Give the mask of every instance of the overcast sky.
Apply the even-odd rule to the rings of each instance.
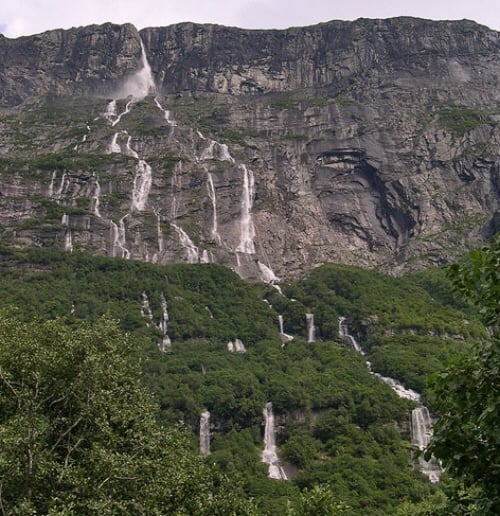
[[[397,16],[412,16],[434,19],[471,19],[500,31],[500,0],[0,0],[0,33],[10,37],[37,33],[56,28],[66,28],[110,21],[117,23],[131,22],[139,29],[152,26],[163,26],[184,21],[219,24],[249,28],[282,28],[309,25],[334,19],[349,20],[360,18],[385,18]]]

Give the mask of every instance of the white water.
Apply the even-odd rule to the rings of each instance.
[[[252,218],[251,212],[253,204],[254,192],[254,177],[252,171],[248,169],[244,164],[240,166],[243,172],[243,187],[241,201],[240,237],[240,243],[236,249],[237,252],[248,254],[255,254],[255,248],[254,244],[255,230]]]
[[[346,339],[350,341],[352,346],[355,351],[363,355],[365,355],[364,351],[353,336],[348,333],[348,329],[345,317],[339,317],[339,336]]]
[[[412,421],[411,427],[412,439],[412,444],[422,452],[426,449],[430,441],[432,434],[432,422],[427,407],[422,405],[413,410],[411,415]],[[394,379],[389,377],[385,377],[377,373],[371,372],[371,363],[367,361],[367,366],[370,372],[390,386],[399,397],[412,400],[417,403],[421,404],[421,398],[420,394],[410,389],[405,388],[401,383]],[[419,458],[419,464],[421,472],[427,476],[432,483],[439,482],[442,469],[438,461],[433,456],[430,461],[426,461],[421,454]],[[362,349],[348,332],[348,328],[345,317],[339,317],[339,337],[350,339],[355,350],[363,355],[364,353]]]
[[[131,211],[142,211],[145,209],[152,183],[152,170],[148,163],[144,159],[139,159],[136,169],[136,173],[134,178],[132,194],[132,200]]]
[[[307,328],[308,338],[307,343],[311,343],[315,342],[315,333],[314,318],[314,314],[310,313],[306,313],[306,318]]]
[[[68,252],[73,252],[72,235],[71,230],[69,227],[69,217],[67,214],[63,214],[61,221],[61,222],[65,227],[66,225],[65,235],[64,250]]]
[[[228,352],[246,353],[246,348],[243,343],[240,339],[236,339],[233,341],[229,341],[227,345]]]
[[[49,198],[53,198],[54,196],[54,187],[55,179],[57,175],[57,171],[55,170],[54,170],[51,177],[51,181],[49,185],[49,190],[48,192]]]
[[[260,273],[261,280],[262,282],[271,284],[275,282],[279,282],[281,280],[275,274],[270,267],[266,266],[266,265],[259,261],[257,263]]]
[[[275,442],[275,434],[274,417],[272,403],[268,402],[265,406],[263,413],[265,423],[264,444],[264,449],[262,453],[262,462],[263,462],[269,465],[269,478],[287,480],[287,477],[280,464],[280,463]]]
[[[185,249],[187,256],[187,262],[192,264],[200,262],[200,257],[199,250],[194,244],[190,238],[184,230],[180,227],[175,224],[171,223],[171,225],[175,230],[178,234],[181,246]]]
[[[100,209],[99,211],[100,203],[101,188],[100,186],[97,175],[93,174],[93,181],[91,199],[90,210],[96,217],[101,218]]]
[[[54,198],[59,200],[62,196],[66,187],[69,183],[67,176],[66,171],[63,171],[63,172],[59,186],[55,192],[54,194]],[[53,177],[54,177],[55,180],[55,174]]]
[[[126,232],[125,228],[124,219],[129,215],[127,214],[120,219],[118,224],[114,223],[111,219],[110,222],[112,233],[112,256],[126,259],[130,259],[130,253],[126,246]],[[117,249],[121,253],[117,255]]]
[[[171,351],[171,340],[168,334],[168,324],[169,318],[167,301],[162,291],[160,300],[161,304],[162,312],[162,318],[158,326],[163,335],[161,344],[159,346],[159,351],[165,353]]]
[[[284,319],[282,315],[278,315],[279,328],[282,345],[281,344],[282,349],[288,341],[289,343],[292,339],[293,341],[293,336],[289,335],[284,332]]]
[[[161,226],[161,216],[160,212],[155,210],[155,214],[157,218],[157,233],[158,247],[159,253],[162,253],[164,248],[164,244],[162,231]]]
[[[149,327],[149,322],[153,322],[153,316],[149,301],[147,294],[143,291],[141,295],[141,316],[149,321],[148,325]]]
[[[207,186],[208,194],[212,204],[212,222],[211,237],[218,245],[222,245],[222,240],[218,232],[217,206],[216,192],[214,186],[212,174],[207,170]]]
[[[209,254],[208,250],[204,249],[201,254],[200,259],[200,263],[211,263],[212,259],[211,258],[210,252]]]
[[[211,453],[210,448],[210,411],[204,411],[200,417],[200,436],[199,434],[200,442],[200,455],[206,456]]]
[[[120,133],[116,132],[113,136],[112,139],[107,148],[106,151],[107,154],[117,153],[121,153],[121,146],[118,144],[117,140]]]
[[[104,114],[104,118],[110,122],[111,123],[113,123],[113,120],[116,118],[117,114],[117,107],[116,100],[112,100],[107,104],[106,111]]]
[[[155,97],[154,100],[156,106],[162,111],[164,115],[164,118],[169,126],[176,126],[177,124],[175,120],[171,119],[171,115],[170,111],[163,108],[159,101],[157,97]]]
[[[126,103],[125,108],[123,112],[116,116],[115,120],[112,121],[111,126],[114,127],[121,121],[122,117],[126,115],[131,111],[134,100],[131,100]],[[115,102],[115,107],[117,102],[113,101],[111,102]]]
[[[428,461],[424,460],[423,453],[428,446],[432,437],[432,421],[427,407],[423,406],[414,409],[411,414],[412,444],[420,450],[421,454],[419,457],[419,465],[422,473],[426,475],[432,483],[439,483],[442,472],[442,468],[439,462],[434,456]]]
[[[199,159],[202,161],[205,160],[211,160],[228,161],[234,163],[235,161],[233,157],[232,157],[226,144],[221,144],[214,140],[207,140],[209,141],[208,145],[202,152]],[[207,139],[198,131],[200,138],[206,141]]]

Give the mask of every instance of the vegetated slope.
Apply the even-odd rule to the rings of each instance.
[[[22,251],[4,248],[2,252],[0,305],[18,305],[18,315],[26,318],[64,316],[70,325],[72,318],[94,318],[106,312],[120,319],[122,325],[141,341],[145,351],[144,380],[158,396],[161,419],[169,424],[182,419],[192,428],[195,447],[200,412],[211,411],[212,451],[211,459],[223,470],[242,479],[247,493],[257,499],[263,512],[284,513],[287,499],[295,499],[299,489],[326,481],[352,508],[352,513],[388,514],[403,500],[418,500],[435,489],[410,464],[407,417],[412,404],[397,397],[391,389],[368,372],[364,358],[338,339],[338,316],[348,316],[353,329],[359,329],[361,344],[372,352],[374,365],[377,350],[394,350],[386,367],[404,365],[394,373],[406,373],[414,386],[424,385],[426,374],[434,371],[448,354],[463,344],[460,340],[446,339],[434,350],[437,340],[426,331],[481,336],[481,329],[470,315],[437,296],[433,303],[424,288],[431,284],[444,286],[438,274],[396,279],[355,268],[328,266],[313,271],[307,279],[286,286],[284,294],[297,300],[281,296],[272,288],[246,283],[224,267],[209,264],[160,266],[73,253],[29,249]],[[261,461],[263,421],[262,412],[266,402],[272,401],[279,430],[278,441],[281,458],[299,469],[295,482],[274,481],[267,478],[267,468]],[[163,316],[162,293],[168,305],[168,334],[172,341],[171,354],[158,352],[163,335],[156,326]],[[319,342],[308,343],[305,312],[315,312]],[[297,337],[282,350],[277,318],[284,315],[286,332]],[[239,338],[247,348],[247,353],[229,353],[226,342]],[[140,314],[145,292],[149,300],[154,320]],[[415,332],[406,341],[402,331],[411,329]],[[384,327],[395,332],[383,341]],[[431,309],[434,320],[426,324]],[[411,339],[421,339],[416,347]],[[405,375],[393,374],[405,381]]]

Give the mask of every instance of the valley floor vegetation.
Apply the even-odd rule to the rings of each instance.
[[[494,514],[498,506],[498,410],[498,343],[491,334],[498,325],[498,243],[452,269],[452,281],[437,269],[395,278],[353,267],[326,265],[309,273],[303,280],[282,286],[284,296],[269,286],[247,284],[225,267],[214,265],[155,265],[42,249],[1,249],[0,306],[5,307],[0,320],[0,514],[271,514],[324,515]],[[412,464],[408,417],[414,403],[400,398],[366,368],[367,359],[374,369],[422,393],[426,402],[440,415],[434,449],[449,471],[439,486],[431,485]],[[280,459],[296,472],[290,482],[268,479],[267,466],[259,460],[263,445],[263,409],[268,400],[274,404]],[[211,412],[211,455],[202,458],[198,452],[199,417],[205,409]],[[168,305],[168,334],[172,342],[171,353],[159,353],[162,335],[155,322],[162,318],[162,295]],[[338,334],[339,317],[345,317],[367,355],[356,353]],[[305,313],[315,313],[316,342],[308,343]],[[293,340],[282,347],[277,316],[281,315]],[[241,338],[247,353],[228,353],[227,341]],[[144,292],[150,302],[152,321],[140,311]],[[453,285],[469,297],[463,301],[452,294]],[[467,439],[457,439],[458,432],[466,432]]]

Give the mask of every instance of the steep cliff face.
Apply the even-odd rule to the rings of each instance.
[[[500,34],[470,22],[439,22],[402,18],[329,23],[280,31],[249,31],[218,26],[186,24],[137,31],[131,26],[108,25],[45,33],[39,36],[0,41],[0,82],[2,86],[0,219],[4,239],[17,244],[88,248],[97,253],[160,262],[185,261],[217,261],[237,269],[242,275],[267,280],[291,276],[326,261],[382,266],[393,271],[447,260],[494,232],[500,185],[500,59]]]

